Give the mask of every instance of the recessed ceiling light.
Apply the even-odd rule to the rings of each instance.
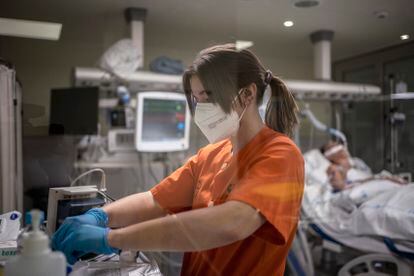
[[[404,34],[400,36],[400,39],[403,40],[407,40],[411,37],[407,34]]]
[[[386,11],[376,11],[375,13],[374,11],[374,16],[379,19],[385,19],[389,17],[389,13]]]
[[[283,23],[285,27],[292,27],[294,25],[293,21],[286,21]]]

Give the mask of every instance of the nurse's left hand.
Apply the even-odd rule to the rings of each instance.
[[[102,254],[106,254],[119,253],[119,250],[111,247],[108,243],[107,237],[110,230],[109,228],[104,228],[96,226],[88,225],[81,225],[72,232],[65,238],[60,247],[67,259],[70,264],[74,264],[80,257],[88,253]]]

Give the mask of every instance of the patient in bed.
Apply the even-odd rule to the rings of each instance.
[[[331,140],[320,149],[322,153],[331,163],[326,171],[328,176],[329,181],[335,191],[341,191],[372,180],[377,179],[389,180],[398,184],[407,184],[406,180],[388,173],[384,173],[373,175],[365,164],[360,164],[357,160],[352,158],[344,145],[338,141]]]

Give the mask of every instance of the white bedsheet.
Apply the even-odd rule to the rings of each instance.
[[[379,246],[384,249],[381,238],[388,237],[394,240],[405,241],[404,249],[410,248],[414,252],[414,184],[409,184],[403,187],[387,180],[373,180],[354,188],[342,192],[334,193],[326,178],[326,169],[330,162],[317,150],[313,150],[304,155],[305,159],[306,180],[305,193],[303,200],[303,207],[304,217],[315,223],[328,234],[347,245],[362,249],[368,249],[375,245],[375,251]],[[371,241],[366,240],[366,236],[372,237]],[[365,244],[358,244],[362,238]]]

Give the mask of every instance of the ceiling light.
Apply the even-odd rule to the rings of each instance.
[[[404,34],[400,36],[400,39],[403,40],[407,40],[411,37],[407,34]]]
[[[317,6],[321,3],[320,2],[319,0],[293,0],[294,4],[295,7],[304,8],[308,8]]]
[[[236,43],[236,49],[239,51],[245,49],[246,49],[253,46],[255,44],[251,41],[237,40]]]
[[[375,13],[374,11],[374,16],[379,19],[384,19],[388,18],[389,14],[387,11],[376,11]]]
[[[285,27],[292,27],[294,25],[293,21],[286,21],[283,23]]]
[[[25,20],[14,19],[4,18],[0,18],[0,35],[21,37],[30,38],[41,39],[54,40],[58,40],[61,32],[62,24],[46,22]]]

